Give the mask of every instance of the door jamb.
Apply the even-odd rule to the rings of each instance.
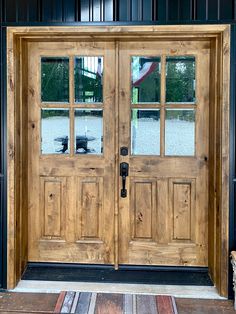
[[[178,26],[93,26],[89,27],[85,26],[71,27],[8,27],[7,32],[7,124],[7,167],[8,171],[7,176],[7,229],[7,255],[8,263],[7,288],[14,288],[20,278],[22,270],[22,257],[17,248],[18,239],[20,236],[19,232],[22,221],[19,211],[21,211],[21,204],[18,204],[17,192],[19,191],[20,175],[20,145],[17,141],[17,132],[20,131],[18,123],[17,108],[21,100],[20,94],[25,91],[21,88],[22,78],[21,72],[22,64],[22,51],[24,43],[28,40],[47,40],[54,39],[58,40],[62,39],[71,40],[94,40],[95,36],[103,40],[110,40],[135,38],[139,39],[143,37],[150,40],[154,39],[191,40],[205,38],[216,42],[218,47],[217,54],[218,73],[219,75],[216,90],[216,100],[220,109],[220,114],[221,137],[219,140],[220,147],[219,156],[220,173],[219,178],[218,203],[219,227],[217,231],[218,235],[216,242],[215,256],[216,268],[214,276],[217,287],[220,294],[227,297],[228,293],[228,277],[229,249],[228,245],[229,229],[229,108],[230,104],[229,100],[230,76],[230,25],[180,25]]]

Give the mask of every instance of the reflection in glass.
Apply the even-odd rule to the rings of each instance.
[[[42,154],[69,154],[69,109],[52,109],[42,109],[41,112],[41,150]]]
[[[99,57],[95,56],[93,57],[89,56],[87,57],[76,57],[75,60],[74,72],[75,84],[75,102],[84,102],[95,103],[103,101],[103,57]]]
[[[90,110],[76,109],[75,112],[75,153],[80,154],[102,154],[103,152],[103,110]]]
[[[44,102],[69,102],[69,58],[42,57],[41,60],[41,100]]]
[[[191,103],[195,103],[195,57],[191,57],[185,56],[187,57],[168,57],[166,60],[166,102]]]
[[[146,110],[132,109],[131,133],[132,140],[131,151],[132,155],[160,155],[160,110]]]
[[[194,156],[195,152],[195,109],[166,109],[166,115],[165,122],[166,120],[165,129],[165,155],[176,156]]]
[[[132,59],[131,69],[132,71],[132,104],[143,103],[149,103],[160,102],[160,81],[161,61],[160,57],[145,57],[133,56]]]

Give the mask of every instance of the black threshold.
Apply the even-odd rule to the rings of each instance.
[[[115,270],[113,266],[109,265],[65,264],[57,263],[28,263],[25,271],[21,279],[24,280],[60,281],[83,282],[123,283],[144,284],[173,285],[181,285],[204,286],[213,286],[213,282],[210,278],[207,267],[183,267],[161,266],[144,266],[120,265],[119,270]]]

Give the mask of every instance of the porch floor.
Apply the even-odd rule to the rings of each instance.
[[[53,313],[59,293],[25,293],[7,292],[5,293],[0,293],[0,314],[9,313],[49,313]],[[232,300],[218,300],[182,298],[176,298],[176,303],[179,314],[203,314],[207,313],[212,314],[216,313],[219,314],[226,314],[235,313]]]

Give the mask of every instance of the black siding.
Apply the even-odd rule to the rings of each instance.
[[[121,21],[126,22],[149,21],[163,23],[174,23],[212,22],[223,22],[221,21],[235,22],[235,0],[119,0],[41,0],[1,0],[3,10],[1,19],[3,23],[19,23],[21,22],[28,23],[32,22],[37,23],[50,23],[55,22],[59,23],[78,22],[104,22]]]
[[[6,195],[6,96],[6,44],[5,27],[16,25],[78,25],[82,23],[88,22],[92,24],[98,23],[115,24],[192,24],[221,23],[231,23],[232,25],[236,22],[236,0],[0,0],[0,41],[1,45],[0,66],[0,87],[1,99],[0,106],[0,119],[1,123],[0,132],[1,143],[0,148],[0,194],[1,198],[0,203],[0,287],[6,287],[6,219],[7,212]],[[232,31],[231,76],[231,116],[230,141],[231,145],[230,162],[230,249],[236,249],[235,236],[236,232],[235,228],[236,224],[234,212],[235,208],[234,199],[236,194],[235,179],[236,175],[235,170],[235,83],[236,55],[235,42],[236,30],[233,25]],[[229,291],[232,296],[231,276],[229,279]]]
[[[232,251],[236,249],[236,216],[235,212],[236,206],[235,207],[236,185],[236,161],[235,156],[236,142],[236,138],[235,134],[236,130],[236,123],[235,125],[236,117],[236,110],[235,106],[236,102],[236,90],[235,86],[236,82],[236,39],[235,41],[236,35],[236,25],[232,25],[231,32],[231,59],[230,88],[230,146],[230,179],[229,177],[230,183],[230,205],[229,228],[229,250]],[[232,268],[229,260],[230,269],[229,267],[229,293],[231,297],[233,297],[232,282],[233,275],[232,272]]]
[[[7,235],[7,204],[6,199],[7,193],[6,170],[6,163],[7,159],[6,157],[7,153],[6,148],[6,90],[6,51],[5,47],[6,37],[6,31],[4,27],[1,27],[0,32],[1,36],[0,41],[0,69],[1,73],[0,86],[0,137],[1,141],[0,146],[0,288],[6,287],[7,265],[7,241],[6,243]]]

